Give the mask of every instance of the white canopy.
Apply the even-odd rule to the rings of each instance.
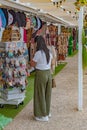
[[[0,0],[0,3],[6,5],[10,6],[11,7],[18,8],[18,9],[33,13],[35,13],[35,15],[39,15],[39,18],[40,16],[43,20],[44,18],[46,22],[47,21],[55,23],[60,23],[65,25],[66,26],[78,26],[78,12],[75,7],[74,2],[75,4],[76,0],[66,0],[65,2],[63,1],[61,5],[62,6],[57,7],[57,6],[58,5],[54,5],[52,1],[55,1],[55,0],[4,0]],[[60,4],[60,2],[62,0],[56,0],[57,1],[59,1],[58,4],[59,6]],[[86,14],[87,12],[86,13],[87,8],[86,7],[85,12]],[[16,5],[15,3],[16,1]],[[11,3],[8,3],[9,2]]]

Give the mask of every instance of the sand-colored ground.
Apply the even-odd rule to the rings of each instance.
[[[49,120],[49,122],[43,122],[35,121],[33,118],[33,100],[18,114],[15,118],[4,130],[87,130],[87,74],[86,76],[84,72],[84,85],[83,89],[84,95],[83,111],[79,111],[77,110],[78,106],[78,56],[76,55],[75,57],[69,58],[66,59],[68,63],[62,71],[55,77],[57,85],[57,87],[53,89],[52,90],[52,94],[51,111],[52,116]]]

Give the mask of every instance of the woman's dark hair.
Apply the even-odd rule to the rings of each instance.
[[[36,51],[40,51],[38,50],[44,51],[45,55],[46,55],[47,63],[49,63],[50,57],[49,50],[46,45],[45,40],[42,36],[36,36],[34,40],[37,44],[37,46]]]

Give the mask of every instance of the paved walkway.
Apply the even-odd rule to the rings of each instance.
[[[71,58],[67,58],[67,60],[68,64],[65,67],[56,77],[57,87],[53,89],[52,90],[52,99],[51,112],[52,116],[49,121],[50,122],[39,122],[34,120],[33,117],[33,105],[32,100],[16,117],[4,130],[87,130],[87,75],[84,75],[84,102],[83,111],[79,111],[77,110],[78,98],[78,66],[77,68],[78,63],[78,59],[77,55]]]

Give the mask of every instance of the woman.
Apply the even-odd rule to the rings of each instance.
[[[42,36],[38,36],[35,38],[36,48],[36,52],[32,61],[31,62],[31,66],[35,67],[36,69],[35,79],[34,84],[34,115],[36,120],[41,121],[47,121],[49,120],[50,112],[51,95],[52,83],[52,79],[50,70],[51,68],[51,64],[52,56],[47,47],[45,43],[45,41],[43,37]]]

